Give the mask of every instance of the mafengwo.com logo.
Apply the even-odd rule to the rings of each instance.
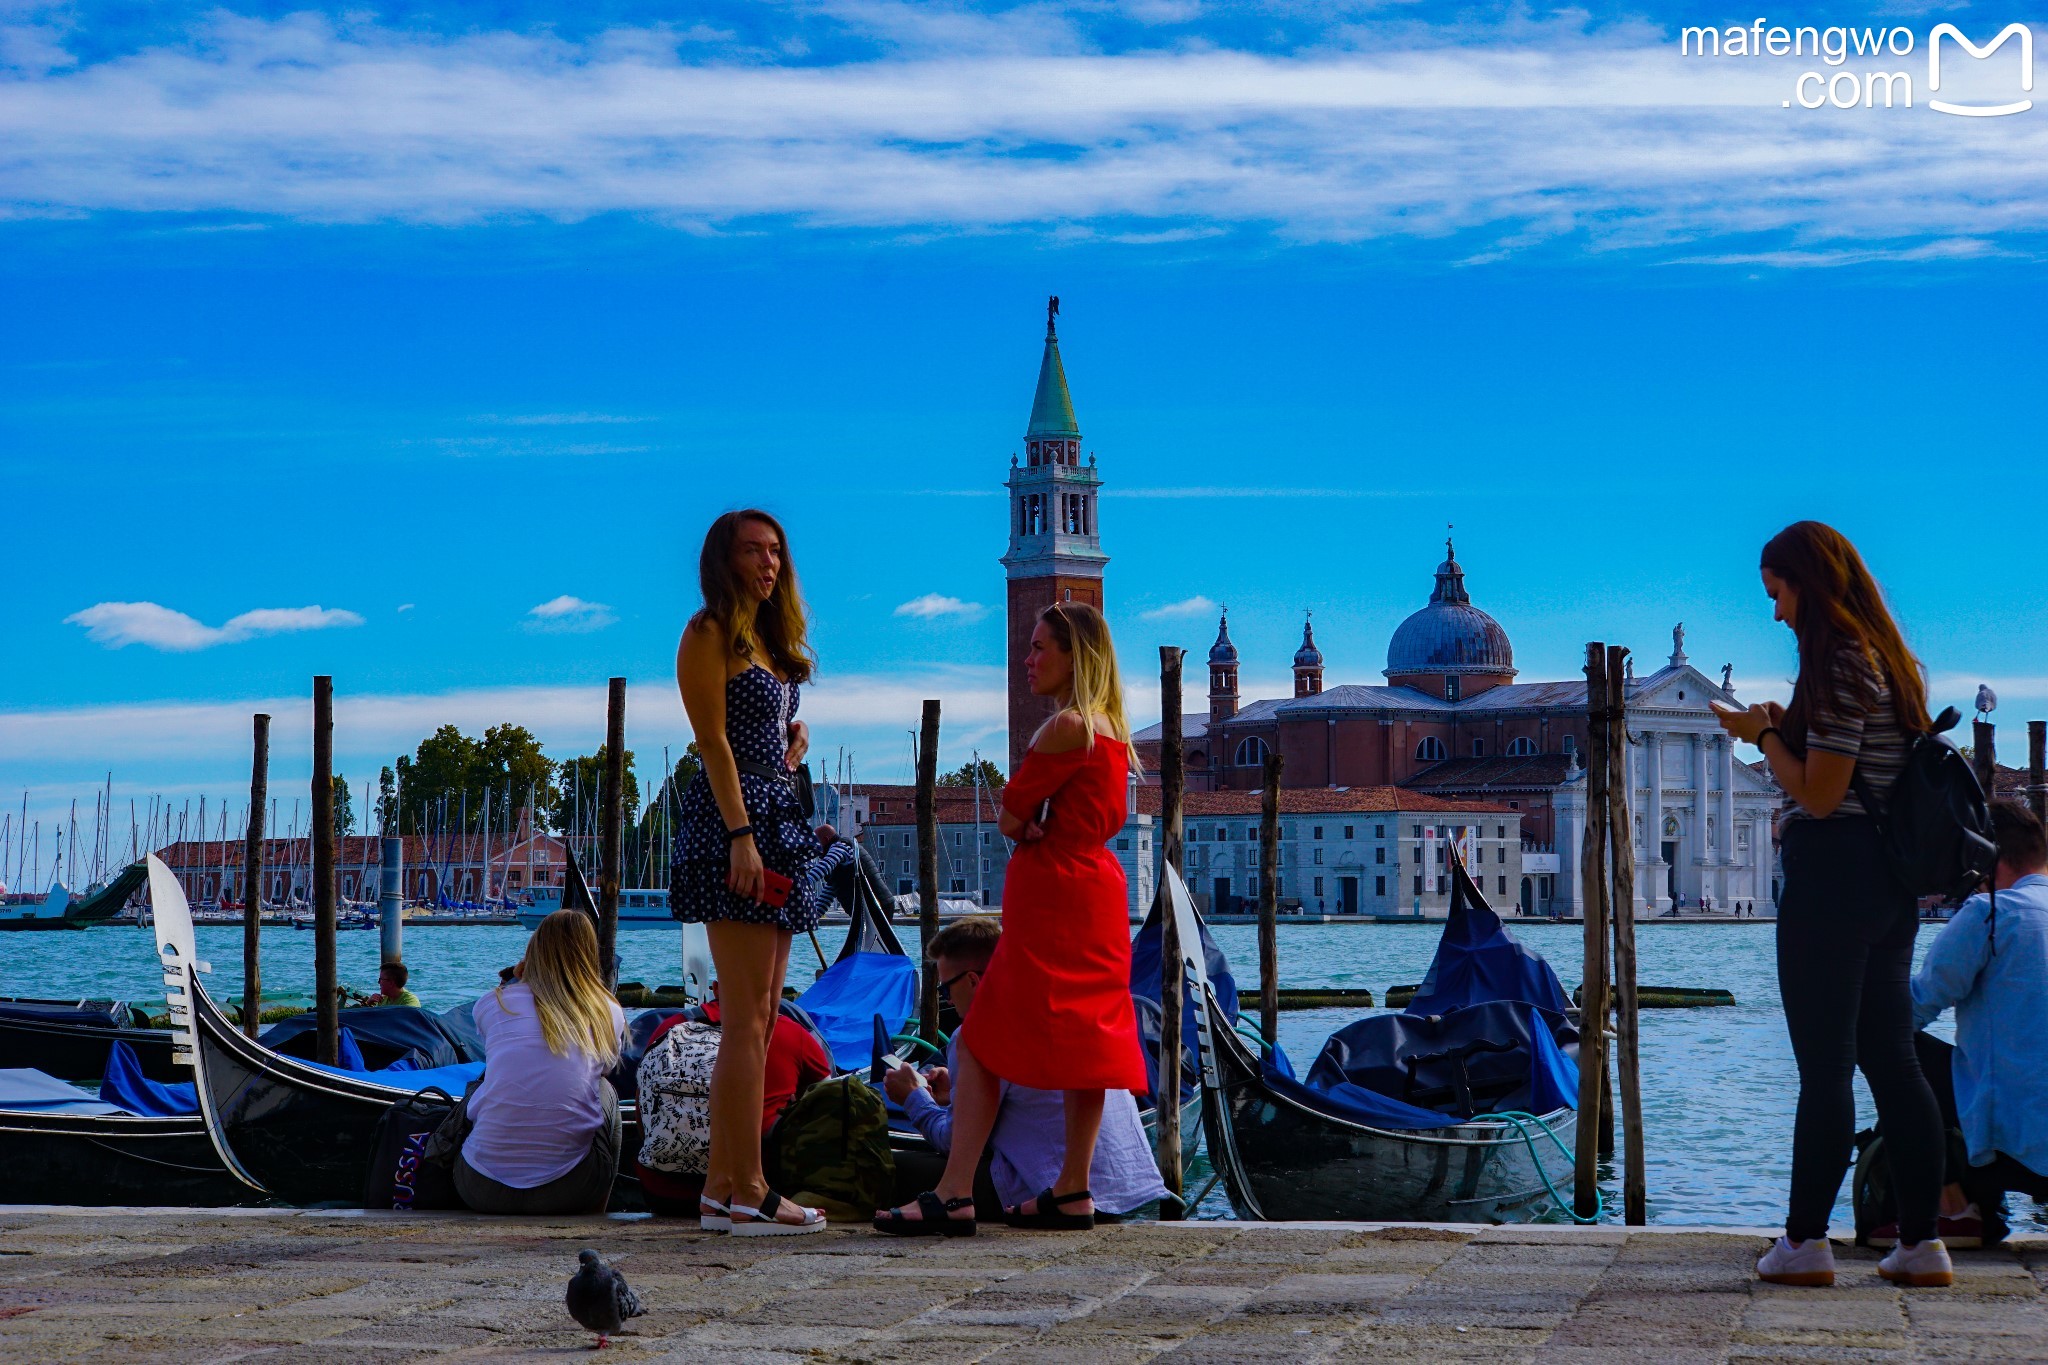
[[[1925,47],[1925,108],[1944,114],[1980,118],[2019,114],[2033,109],[2033,33],[2027,25],[2014,21],[1981,46],[1952,23],[1935,24],[1924,40],[1904,26],[1857,28],[1771,25],[1761,16],[1749,27],[1681,29],[1682,57],[1809,57],[1828,69],[1803,70],[1794,77],[1792,96],[1780,102],[1787,109],[1915,108],[1916,91],[1912,66],[1899,61]],[[1945,74],[1951,98],[1940,98]]]

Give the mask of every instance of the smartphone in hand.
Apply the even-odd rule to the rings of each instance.
[[[793,887],[793,880],[771,868],[763,868],[763,889],[759,899],[761,903],[777,909],[784,906]]]

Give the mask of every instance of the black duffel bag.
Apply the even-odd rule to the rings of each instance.
[[[380,1119],[374,1135],[363,1200],[365,1209],[435,1210],[465,1207],[454,1185],[454,1161],[467,1127],[466,1098],[461,1102],[435,1086],[391,1104]]]

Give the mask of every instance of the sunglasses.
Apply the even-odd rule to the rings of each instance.
[[[955,984],[967,977],[981,975],[979,969],[967,969],[939,983],[938,990],[942,992],[948,991]]]

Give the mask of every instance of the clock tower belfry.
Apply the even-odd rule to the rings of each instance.
[[[1104,608],[1103,579],[1108,556],[1102,552],[1096,516],[1100,481],[1092,454],[1082,463],[1081,438],[1065,376],[1056,331],[1059,299],[1049,298],[1042,359],[1021,461],[1013,454],[1007,483],[1009,518],[1008,548],[1001,560],[1007,575],[1008,716],[1010,768],[1014,771],[1037,728],[1051,712],[1051,703],[1032,694],[1025,682],[1024,662],[1038,617],[1048,606],[1064,601]]]

